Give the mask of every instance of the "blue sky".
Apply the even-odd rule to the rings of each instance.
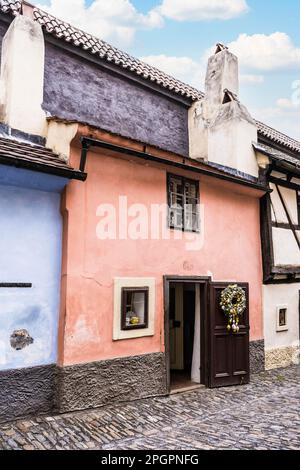
[[[240,59],[241,87],[240,98],[256,118],[265,122],[300,140],[300,41],[299,32],[300,0],[99,0],[37,0],[33,3],[50,9],[51,13],[67,20],[132,54],[203,90],[205,66],[210,49],[218,42],[226,43]]]

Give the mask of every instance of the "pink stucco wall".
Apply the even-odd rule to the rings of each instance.
[[[250,283],[250,316],[252,340],[262,338],[261,260],[259,226],[259,195],[252,190],[208,177],[185,173],[188,177],[200,180],[200,198],[204,208],[204,244],[200,251],[186,251],[186,240],[99,240],[96,235],[96,227],[99,220],[96,213],[99,204],[112,203],[118,206],[119,195],[126,195],[129,203],[142,203],[149,207],[151,203],[166,204],[166,173],[172,169],[140,161],[128,161],[123,158],[89,151],[87,167],[88,177],[86,183],[72,182],[67,188],[65,198],[65,251],[63,267],[62,317],[60,331],[60,364],[73,364],[125,356],[164,351],[163,337],[163,275],[201,276],[212,275],[215,281],[237,281]],[[156,277],[156,308],[155,335],[151,337],[118,341],[112,341],[113,323],[113,277]],[[78,165],[79,151],[73,148],[73,163]]]

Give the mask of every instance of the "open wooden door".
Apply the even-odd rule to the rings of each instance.
[[[241,283],[237,284],[245,290],[247,301],[247,307],[241,318],[240,325],[240,330],[238,333],[228,332],[226,328],[227,324],[227,319],[220,306],[220,298],[222,290],[226,288],[231,283],[211,283],[209,295],[209,326],[208,330],[209,360],[209,387],[211,388],[249,383],[249,370],[249,284]]]

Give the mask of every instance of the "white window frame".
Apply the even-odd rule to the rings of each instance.
[[[278,305],[276,308],[276,330],[277,332],[288,331],[289,327],[288,326],[288,305]],[[281,326],[279,322],[279,314],[281,309],[285,309],[286,311],[286,325]]]
[[[114,307],[113,330],[113,340],[117,341],[118,340],[131,339],[150,336],[154,336],[155,332],[155,278],[118,278],[114,278]],[[147,287],[149,291],[148,296],[148,328],[126,330],[122,330],[121,326],[122,294],[122,288],[138,288],[141,287]]]

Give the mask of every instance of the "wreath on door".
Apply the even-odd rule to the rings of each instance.
[[[233,331],[231,332],[235,333],[239,332],[239,326],[240,318],[246,308],[246,295],[244,289],[235,284],[236,285],[230,285],[222,291],[220,305],[226,316],[228,320],[227,328],[228,332]]]

